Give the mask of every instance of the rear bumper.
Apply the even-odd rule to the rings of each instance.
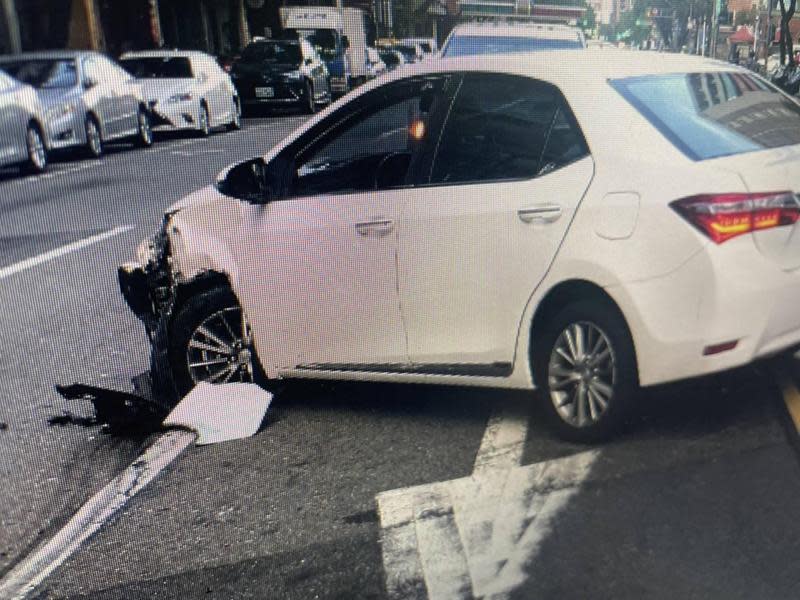
[[[751,238],[744,237],[726,242],[723,246],[707,246],[674,272],[662,278],[611,287],[606,290],[616,300],[628,322],[636,349],[640,383],[645,386],[703,375],[738,367],[790,349],[800,344],[800,270],[784,271],[755,251]],[[711,347],[736,341],[734,349],[708,354]]]

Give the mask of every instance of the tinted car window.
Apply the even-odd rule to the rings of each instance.
[[[472,55],[538,51],[568,49],[578,49],[584,46],[578,37],[571,39],[547,39],[531,37],[494,36],[474,35],[464,35],[462,36],[454,36],[449,42],[443,52],[444,56],[452,57]]]
[[[261,61],[262,62],[270,62],[286,64],[299,64],[302,60],[301,52],[299,43],[295,42],[256,42],[247,46],[242,53],[242,60],[249,62]]]
[[[150,58],[136,58],[122,59],[120,62],[125,69],[132,75],[137,78],[194,78],[190,60],[185,57],[152,57]]]
[[[379,55],[382,61],[390,68],[399,65],[400,60],[396,54],[392,52],[379,52]]]
[[[614,80],[610,83],[666,137],[680,150],[695,161],[796,144],[800,144],[800,106],[792,99],[750,74],[733,72],[655,75]]]
[[[15,78],[36,88],[41,89],[68,88],[77,86],[77,72],[75,60],[69,59],[47,60],[42,59],[13,62],[3,64],[4,69]]]
[[[548,172],[586,154],[586,145],[558,90],[551,85],[527,78],[502,75],[479,74],[466,76],[458,92],[441,138],[431,173],[431,183],[448,183],[477,182],[534,177],[543,172]]]
[[[427,129],[430,115],[434,109],[437,88],[421,83],[410,86],[402,84],[390,91],[378,90],[365,101],[365,106],[336,126],[334,135],[326,135],[310,148],[302,152],[296,162],[297,168],[293,191],[294,195],[303,195],[375,189],[386,189],[404,185],[415,149],[429,136]]]

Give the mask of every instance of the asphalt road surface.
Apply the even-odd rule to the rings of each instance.
[[[644,391],[638,412],[617,440],[594,448],[559,442],[544,424],[537,401],[526,393],[416,386],[317,383],[291,384],[276,395],[260,433],[249,439],[202,447],[189,446],[31,592],[30,598],[536,598],[800,598],[800,470],[797,425],[800,421],[800,397],[790,380],[800,381],[800,365],[767,363],[706,379]],[[247,120],[241,132],[220,133],[207,140],[174,135],[146,151],[114,146],[100,162],[65,158],[41,178],[22,178],[10,172],[0,173],[0,515],[0,584],[70,520],[77,510],[138,457],[155,436],[109,435],[91,423],[92,405],[60,397],[54,386],[75,383],[129,391],[131,378],[147,370],[149,345],[143,330],[118,293],[114,268],[131,257],[136,244],[155,230],[166,207],[209,182],[225,165],[263,153],[303,120],[288,114]]]

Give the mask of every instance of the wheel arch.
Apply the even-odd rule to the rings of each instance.
[[[625,325],[631,344],[638,375],[638,355],[634,336],[627,318],[616,300],[602,287],[595,283],[585,279],[571,279],[560,282],[547,291],[538,304],[531,320],[529,332],[528,352],[527,356],[532,379],[534,379],[533,372],[532,358],[536,341],[536,332],[542,330],[547,321],[568,305],[577,301],[596,300],[605,304],[610,308],[615,311]]]

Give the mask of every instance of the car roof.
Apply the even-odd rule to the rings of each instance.
[[[494,37],[531,37],[547,39],[558,39],[579,37],[580,33],[578,28],[560,24],[528,23],[519,23],[513,24],[492,22],[494,23],[467,23],[456,26],[453,30],[452,35],[464,35]]]
[[[29,52],[0,56],[0,61],[5,62],[15,62],[21,60],[48,60],[71,59],[76,59],[85,56],[105,56],[97,52],[85,50],[79,50],[71,51],[67,50],[65,51],[51,51]]]
[[[572,82],[585,83],[590,80],[603,81],[611,79],[649,75],[677,73],[725,71],[735,71],[748,72],[743,68],[726,62],[691,55],[627,50],[611,48],[589,48],[585,49],[549,50],[523,53],[496,54],[446,58],[414,64],[396,73],[395,77],[401,77],[415,71],[421,74],[452,71],[471,72],[492,72],[523,75],[545,80],[555,84]]]
[[[200,51],[182,50],[175,49],[173,50],[157,50],[135,51],[126,52],[120,56],[121,59],[139,58],[165,58],[202,57],[209,57],[209,55]]]

